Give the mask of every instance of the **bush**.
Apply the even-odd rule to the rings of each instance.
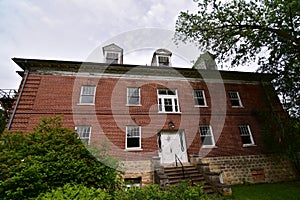
[[[209,199],[206,194],[205,194],[201,185],[192,186],[186,182],[182,182],[182,183],[176,186],[168,186],[164,189],[160,187],[157,185],[149,185],[145,187],[141,188],[131,188],[126,191],[127,190],[120,190],[115,193],[114,199],[117,200],[151,200],[155,199],[172,200],[183,200],[181,199],[190,200],[204,200]]]
[[[0,196],[4,199],[24,199],[32,197],[36,197],[41,193],[46,192],[69,183],[81,184],[87,187],[102,188],[110,193],[120,186],[117,171],[104,165],[87,150],[75,132],[66,128],[62,128],[61,120],[58,116],[57,118],[43,119],[36,128],[34,132],[26,134],[19,132],[12,133],[8,132],[4,133],[0,136]]]
[[[57,189],[51,191],[44,194],[39,195],[36,199],[37,200],[81,200],[85,199],[102,200],[110,200],[111,196],[107,193],[105,191],[93,188],[87,188],[86,186],[82,185],[70,184],[68,183],[62,187],[56,188]]]

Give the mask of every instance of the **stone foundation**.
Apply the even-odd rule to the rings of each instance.
[[[285,181],[290,181],[298,179],[297,174],[294,168],[287,158],[282,157],[273,155],[250,155],[248,156],[237,156],[221,157],[217,157],[197,158],[203,163],[209,163],[209,167],[211,172],[221,172],[224,183],[231,185],[235,184],[252,183],[278,182]]]
[[[124,179],[131,178],[137,178],[141,177],[142,185],[142,186],[153,183],[153,174],[152,165],[150,160],[145,160],[143,161],[122,161],[121,163],[121,167],[122,171],[124,171],[123,177]]]

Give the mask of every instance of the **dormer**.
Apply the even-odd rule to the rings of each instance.
[[[172,52],[169,51],[165,49],[157,49],[154,53],[152,58],[151,65],[154,66],[172,66],[171,64],[171,60]]]
[[[216,56],[207,51],[206,52],[200,55],[197,60],[193,66],[194,69],[201,69],[212,70],[216,70],[218,69],[216,63],[215,59],[216,57]]]
[[[105,63],[114,64],[123,64],[123,49],[115,44],[113,43],[109,45],[103,47],[103,52]]]

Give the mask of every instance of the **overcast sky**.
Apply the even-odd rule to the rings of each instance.
[[[14,72],[21,69],[10,59],[14,57],[24,58],[47,59],[61,60],[84,61],[98,48],[104,44],[114,42],[124,48],[125,53],[124,58],[124,63],[129,64],[149,64],[151,60],[151,55],[147,55],[160,43],[151,46],[149,43],[143,43],[142,40],[148,41],[168,38],[167,44],[163,42],[162,46],[166,47],[175,48],[169,36],[173,34],[176,20],[179,12],[188,10],[194,12],[197,8],[197,4],[190,0],[178,0],[174,1],[166,0],[0,0],[0,89],[18,88],[21,78]],[[189,46],[191,50],[190,56],[178,55],[186,50],[179,50],[177,55],[182,57],[188,63],[199,53],[196,48]],[[129,43],[128,35],[132,35]],[[152,34],[144,34],[149,31]],[[127,44],[123,43],[126,38]],[[134,44],[128,46],[128,43]],[[181,65],[181,61],[177,62]]]

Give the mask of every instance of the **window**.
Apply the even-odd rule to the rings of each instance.
[[[81,87],[80,104],[94,104],[95,89],[97,87],[93,86],[83,86]]]
[[[159,112],[172,113],[179,113],[179,106],[178,102],[177,93],[176,89],[158,89],[158,106]]]
[[[194,101],[196,106],[207,106],[204,92],[203,90],[194,90]]]
[[[213,134],[212,129],[210,125],[200,125],[200,135],[203,147],[214,146],[215,146],[215,143]]]
[[[242,107],[242,105],[239,95],[239,93],[235,91],[230,91],[228,92],[229,98],[231,102],[232,107]]]
[[[78,126],[74,129],[77,131],[78,136],[82,141],[83,143],[84,141],[84,144],[88,145],[90,141],[91,130],[91,126]]]
[[[254,143],[252,135],[250,130],[250,126],[248,125],[239,125],[240,134],[241,136],[242,142],[244,146],[251,145],[255,144]]]
[[[106,63],[118,64],[119,62],[118,63],[119,59],[119,54],[115,52],[107,52],[106,55]]]
[[[167,56],[158,56],[158,60],[159,66],[169,66],[169,57]]]
[[[126,149],[136,148],[141,148],[141,127],[139,126],[126,126]]]
[[[127,88],[127,104],[130,105],[139,105],[140,103],[140,88]]]

